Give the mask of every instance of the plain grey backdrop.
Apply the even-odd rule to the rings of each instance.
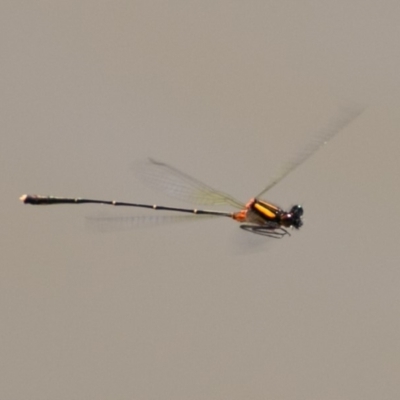
[[[0,1],[0,129],[1,194],[0,220],[0,399],[36,399],[169,399],[394,400],[400,398],[400,322],[399,207],[400,2],[396,1],[169,1]],[[240,230],[238,224],[225,218],[181,222],[151,219],[151,213],[97,206],[24,206],[17,198],[25,193],[79,196],[184,206],[180,202],[141,184],[130,166],[150,156],[168,163],[245,202],[264,188],[279,167],[317,135],[342,106],[361,103],[366,110],[317,153],[265,196],[285,208],[300,202],[305,207],[305,226],[282,241],[254,236]],[[125,216],[129,226],[107,225],[106,233],[87,223],[97,216]]]

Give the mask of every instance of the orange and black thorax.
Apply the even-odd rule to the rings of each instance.
[[[262,200],[257,199],[253,199],[248,203],[246,205],[246,221],[257,224],[269,223],[273,222],[280,226],[287,227],[292,227],[298,228],[302,226],[302,222],[301,218],[303,214],[303,208],[299,205],[293,206],[291,210],[287,212],[272,204]]]

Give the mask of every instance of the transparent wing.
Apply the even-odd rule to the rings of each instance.
[[[156,189],[161,190],[168,195],[177,199],[194,204],[211,205],[228,205],[240,209],[244,208],[244,204],[238,201],[231,196],[220,191],[216,190],[211,187],[167,164],[150,159],[145,163],[133,166],[138,176],[145,184]]]
[[[304,162],[310,157],[340,131],[364,111],[364,108],[359,107],[345,108],[341,111],[339,116],[335,116],[325,127],[316,134],[314,140],[309,143],[295,158],[284,164],[275,176],[263,191],[256,196],[258,198],[262,196],[285,177],[296,168]]]
[[[86,217],[86,227],[92,231],[104,232],[127,231],[134,230],[140,228],[152,227],[156,226],[194,221],[205,220],[214,217],[209,215],[156,215],[152,216],[146,215],[141,216],[92,216]]]

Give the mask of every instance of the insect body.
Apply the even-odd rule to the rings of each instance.
[[[289,233],[285,228],[290,228],[292,227],[298,229],[303,225],[302,219],[303,209],[301,205],[294,205],[289,212],[287,212],[272,204],[259,199],[252,199],[246,204],[245,209],[233,214],[234,219],[240,222],[247,222],[241,225],[241,228],[247,231],[266,236],[279,238]]]
[[[24,195],[19,198],[23,203],[35,205],[68,204],[78,204],[87,203],[151,209],[210,216],[229,217],[241,223],[241,228],[249,232],[275,238],[281,238],[289,233],[288,228],[299,229],[303,224],[302,218],[303,214],[303,209],[301,205],[294,205],[289,211],[285,211],[277,206],[265,201],[261,200],[262,196],[314,153],[328,140],[358,115],[362,110],[356,110],[346,114],[340,121],[330,125],[323,134],[295,159],[289,163],[281,170],[264,190],[246,204],[242,203],[226,193],[216,190],[169,165],[150,159],[145,172],[146,180],[149,184],[162,189],[168,194],[185,201],[206,205],[228,205],[239,210],[234,212],[187,208],[180,208],[137,203],[103,200],[32,195]]]

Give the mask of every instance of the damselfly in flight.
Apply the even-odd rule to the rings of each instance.
[[[265,189],[245,204],[238,201],[229,195],[208,186],[173,167],[166,164],[152,160],[149,161],[149,169],[153,172],[149,173],[151,183],[155,183],[158,187],[162,186],[167,193],[183,200],[187,200],[206,205],[219,205],[224,204],[237,208],[237,212],[228,212],[212,210],[192,209],[126,202],[102,200],[34,195],[23,195],[19,198],[23,203],[35,205],[68,204],[78,204],[89,203],[128,207],[132,207],[220,217],[228,217],[241,223],[240,227],[245,230],[260,235],[276,238],[281,238],[289,233],[288,228],[299,229],[303,224],[302,218],[303,214],[303,209],[301,205],[294,205],[288,212],[275,205],[259,198],[268,191],[302,163],[345,126],[359,115],[362,110],[352,110],[345,113],[340,120],[336,118],[333,124],[328,125],[325,129],[297,158],[286,164]]]

